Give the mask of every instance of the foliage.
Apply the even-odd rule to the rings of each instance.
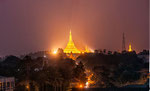
[[[85,84],[87,82],[87,78],[86,77],[84,65],[83,65],[81,61],[76,67],[75,69],[74,67],[73,74],[73,78],[78,80],[79,82],[80,83]]]
[[[94,79],[96,83],[95,86],[100,87],[120,87],[136,81],[139,80],[142,74],[140,71],[143,69],[144,65],[143,60],[137,57],[137,54],[134,52],[126,52],[120,53],[114,52],[114,54],[111,53],[113,52],[108,51],[108,54],[100,52],[98,52],[94,54],[87,54],[79,56],[77,60],[80,61],[82,61],[86,68],[92,71],[94,74],[93,81]]]
[[[16,80],[16,91],[18,91],[26,87],[27,82],[31,84],[30,86],[35,87],[37,86],[41,91],[43,89],[51,90],[57,87],[57,88],[61,88],[64,90],[66,90],[69,86],[70,83],[73,76],[72,74],[74,69],[75,69],[76,65],[74,60],[70,59],[65,59],[58,55],[58,57],[56,58],[50,58],[38,57],[34,59],[30,56],[26,55],[27,56],[23,56],[25,57],[21,59],[17,57],[13,56],[9,56],[4,60],[0,63],[0,75],[5,76],[14,76]],[[44,87],[47,86],[46,88]],[[35,84],[36,86],[34,86]]]

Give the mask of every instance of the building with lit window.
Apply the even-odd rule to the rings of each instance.
[[[15,85],[15,78],[13,77],[6,77],[0,76],[0,91],[14,91]]]

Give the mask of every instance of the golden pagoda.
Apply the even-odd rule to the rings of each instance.
[[[72,36],[71,31],[70,29],[69,41],[65,49],[64,48],[64,53],[81,53],[76,47],[72,39]]]
[[[128,51],[131,52],[132,52],[132,48],[130,43],[129,46],[129,47]]]

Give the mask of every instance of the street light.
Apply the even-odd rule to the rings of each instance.
[[[27,91],[31,91],[29,89],[29,84],[27,84],[26,87]]]
[[[81,88],[83,88],[83,85],[81,84],[78,86]]]
[[[52,52],[53,54],[57,54],[57,49],[54,49]]]
[[[86,84],[85,88],[88,88],[89,86],[89,82],[86,82]]]
[[[29,85],[26,85],[26,88],[29,89]]]

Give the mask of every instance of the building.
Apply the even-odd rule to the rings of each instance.
[[[64,48],[64,53],[81,53],[76,47],[72,39],[72,35],[70,30],[69,41],[65,49]]]
[[[0,76],[0,91],[14,91],[15,85],[15,78],[13,77],[6,77]]]
[[[128,52],[132,52],[132,48],[130,43],[129,46]]]
[[[87,53],[92,53],[92,51],[86,46],[85,45],[85,50],[83,51],[80,50],[76,48],[76,47],[73,41],[71,31],[70,32],[69,37],[69,41],[66,47],[63,52],[68,56],[66,57],[72,58],[70,59],[76,60],[76,58],[82,54]]]

